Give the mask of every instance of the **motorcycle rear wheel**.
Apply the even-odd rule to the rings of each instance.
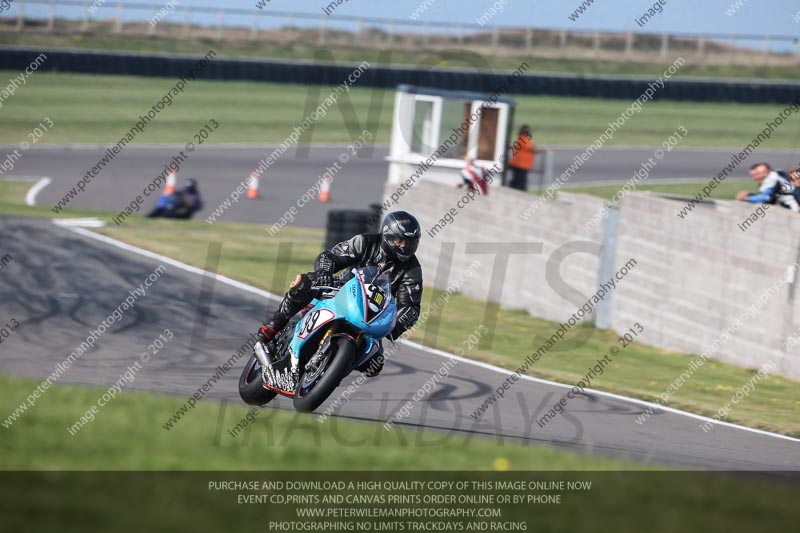
[[[277,396],[277,392],[264,388],[261,373],[260,366],[255,355],[251,355],[240,376],[238,389],[240,396],[244,402],[250,405],[261,406],[265,405]]]

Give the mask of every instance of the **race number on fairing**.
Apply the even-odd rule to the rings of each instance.
[[[302,322],[301,327],[297,338],[304,339],[314,331],[334,318],[334,313],[328,309],[319,309],[309,312]]]

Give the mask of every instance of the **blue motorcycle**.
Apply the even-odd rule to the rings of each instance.
[[[256,343],[254,350],[239,379],[239,395],[247,404],[263,406],[279,394],[292,399],[294,408],[301,412],[312,412],[323,403],[346,376],[378,353],[381,341],[395,326],[397,314],[397,307],[391,292],[389,275],[374,266],[352,269],[351,278],[340,287],[314,286],[315,297],[310,306],[296,323],[285,328],[269,349],[260,342]]]

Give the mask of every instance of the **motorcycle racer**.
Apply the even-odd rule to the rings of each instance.
[[[269,321],[260,327],[258,334],[260,341],[269,346],[295,314],[307,306],[314,297],[312,285],[331,286],[336,272],[354,267],[378,266],[381,271],[390,273],[391,289],[398,308],[397,322],[389,337],[396,339],[415,324],[420,314],[422,290],[422,272],[420,264],[415,255],[421,234],[421,227],[415,217],[404,211],[396,211],[387,214],[381,225],[380,233],[359,234],[334,246],[331,250],[323,252],[315,259],[315,271],[297,275],[277,309]],[[381,350],[357,369],[369,377],[377,376],[383,368],[383,352]]]

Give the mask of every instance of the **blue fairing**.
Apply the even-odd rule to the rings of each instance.
[[[167,195],[163,195],[156,201],[156,206],[160,208],[170,210],[174,210],[175,207],[180,204],[180,196],[176,193]]]
[[[290,344],[289,351],[294,358],[299,358],[305,343],[310,341],[314,343],[319,342],[320,333],[324,332],[330,324],[339,321],[345,321],[364,333],[367,341],[356,358],[356,365],[360,364],[378,342],[392,331],[395,325],[397,313],[397,306],[392,296],[387,273],[377,275],[377,267],[366,267],[361,269],[352,269],[355,276],[342,287],[334,298],[312,301],[313,306],[296,325],[293,339]],[[381,293],[376,297],[375,292]]]

